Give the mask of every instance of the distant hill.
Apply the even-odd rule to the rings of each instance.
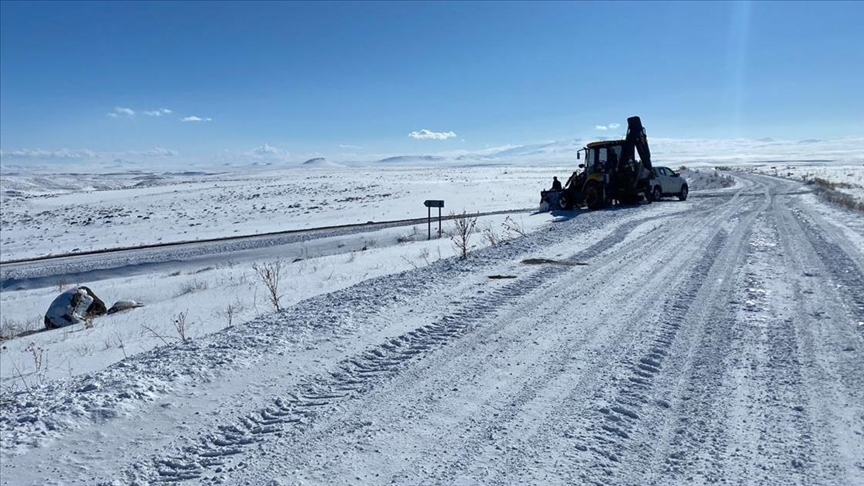
[[[440,161],[445,160],[445,157],[440,156],[424,155],[404,155],[402,156],[397,156],[385,158],[380,160],[379,162],[384,163],[399,163],[422,162]]]
[[[302,166],[313,167],[343,167],[343,165],[332,162],[327,160],[323,157],[316,157],[303,162]]]

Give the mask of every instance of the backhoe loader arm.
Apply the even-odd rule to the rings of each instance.
[[[628,161],[634,159],[634,149],[638,154],[643,166],[649,170],[653,170],[650,151],[645,130],[641,123],[641,119],[636,115],[627,119],[628,125],[627,133],[624,145],[622,149],[622,161]]]

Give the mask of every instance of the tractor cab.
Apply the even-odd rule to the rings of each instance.
[[[581,152],[585,152],[584,172],[588,174],[600,173],[605,174],[614,171],[618,166],[623,150],[623,140],[614,140],[612,141],[603,141],[590,143],[584,148],[577,153],[577,159],[580,159]]]

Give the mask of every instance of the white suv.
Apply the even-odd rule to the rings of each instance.
[[[686,200],[689,192],[689,188],[685,179],[668,167],[654,167],[655,177],[650,180],[651,193],[650,194],[650,199],[656,201],[665,196],[677,196],[680,201]]]

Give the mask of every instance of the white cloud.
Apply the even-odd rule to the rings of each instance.
[[[451,131],[447,132],[433,132],[427,129],[423,129],[419,131],[415,131],[411,132],[408,136],[415,139],[438,140],[444,140],[458,136],[456,133]]]
[[[94,158],[100,155],[92,150],[72,150],[66,149],[54,150],[32,149],[22,149],[10,152],[2,152],[2,158],[9,158],[31,159],[60,158],[67,159],[76,158]]]
[[[610,123],[612,124],[604,125],[595,125],[595,129],[604,131],[607,130],[612,130],[616,129],[620,127],[620,123]]]
[[[363,147],[347,144],[340,144],[339,147],[343,149],[359,149]]]
[[[178,155],[177,151],[160,147],[156,147],[145,151],[138,151],[130,150],[122,152],[99,152],[87,149],[74,150],[66,149],[53,150],[35,149],[24,149],[8,152],[0,150],[0,158],[8,159],[95,159],[117,157],[172,157]]]
[[[158,147],[154,148],[140,153],[140,155],[151,157],[161,157],[174,156],[178,155],[178,152],[174,150]]]
[[[193,116],[188,116],[183,118],[181,121],[186,122],[208,122],[212,121],[212,118],[206,117],[208,118],[197,117],[199,116],[191,115]]]
[[[113,111],[107,114],[108,117],[114,118],[118,118],[122,116],[126,117],[130,117],[134,116],[136,112],[129,108],[116,106]]]
[[[270,155],[282,155],[287,153],[275,147],[269,145],[269,144],[265,143],[265,144],[253,150],[253,153],[257,155],[261,155],[265,156]]]
[[[158,109],[150,111],[145,111],[143,112],[145,115],[159,117],[163,115],[165,115],[173,113],[173,111],[169,109],[165,108],[158,108]]]

